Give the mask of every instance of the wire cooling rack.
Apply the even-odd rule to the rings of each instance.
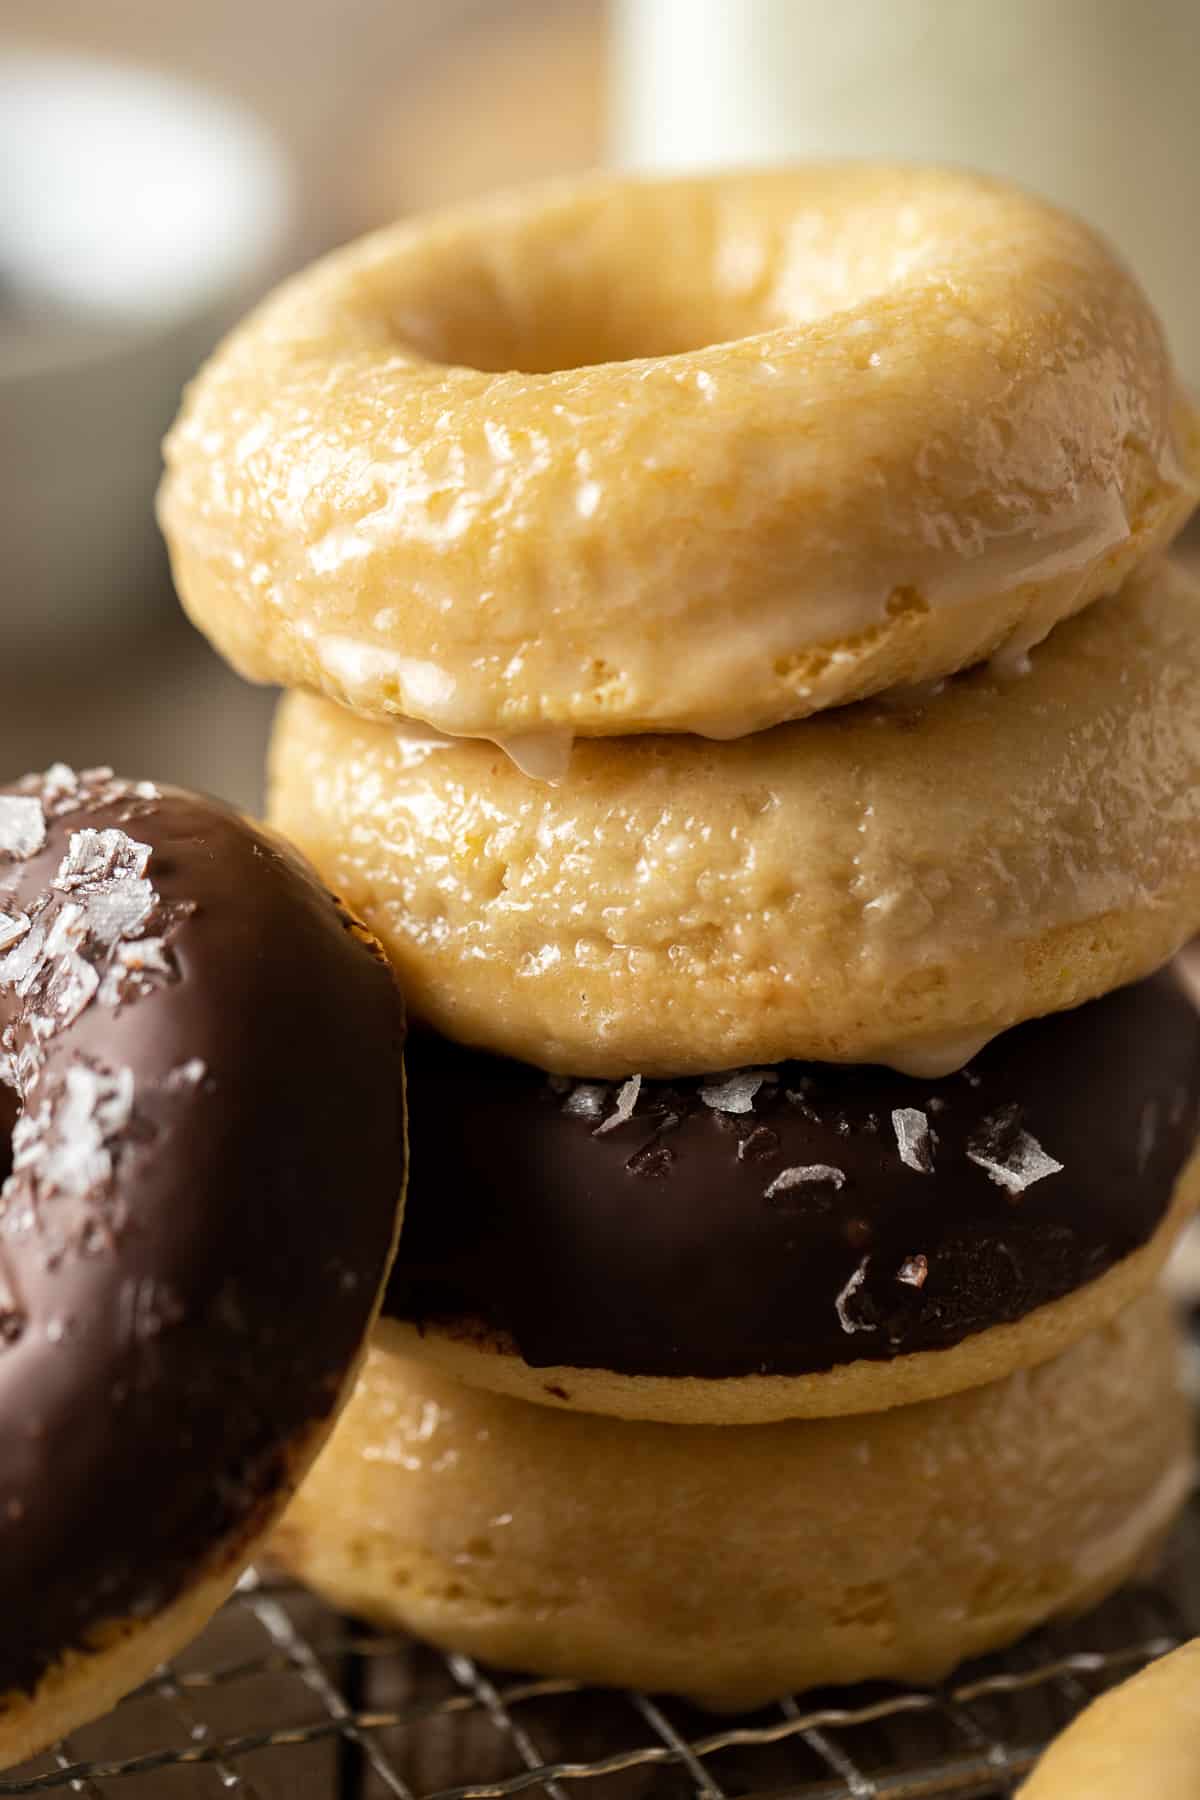
[[[1175,1532],[1161,1576],[1131,1588],[1074,1625],[1038,1633],[1011,1652],[969,1666],[939,1688],[905,1690],[881,1685],[797,1696],[753,1715],[716,1718],[674,1701],[488,1671],[464,1657],[442,1655],[402,1637],[377,1635],[337,1616],[298,1588],[249,1577],[200,1640],[110,1715],[24,1768],[0,1776],[0,1796],[60,1793],[105,1800],[382,1800],[481,1800],[529,1793],[562,1800],[850,1800],[993,1800],[1012,1795],[1044,1744],[1095,1694],[1200,1629],[1200,1498]]]

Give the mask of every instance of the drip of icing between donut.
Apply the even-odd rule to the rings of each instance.
[[[871,591],[856,589],[805,596],[804,629],[798,629],[794,594],[782,592],[747,625],[724,620],[717,640],[693,642],[687,659],[699,685],[721,687],[753,681],[760,669],[785,652],[854,638],[883,624],[898,586],[918,592],[927,607],[959,607],[975,597],[979,583],[977,564],[986,555],[989,576],[998,591],[1085,574],[1097,557],[1113,552],[1130,537],[1130,518],[1120,491],[1112,489],[1078,504],[1074,513],[1049,523],[1039,519],[972,543],[945,542],[945,521],[929,520],[929,542],[920,565]],[[566,778],[576,733],[568,724],[501,734],[462,728],[482,707],[483,684],[473,695],[470,681],[433,661],[405,655],[384,643],[366,641],[342,632],[322,632],[305,620],[294,627],[348,695],[367,687],[400,697],[394,704],[418,718],[397,717],[396,726],[408,742],[430,748],[475,735],[493,743],[529,778],[555,785]],[[997,679],[1009,681],[1030,672],[1030,653],[1055,625],[1062,606],[1036,606],[989,661]],[[742,735],[743,721],[731,724],[698,708],[689,726],[697,735],[719,741]],[[879,696],[883,705],[920,705],[940,689],[941,681],[911,684]]]
[[[905,1075],[920,1079],[938,1079],[965,1069],[997,1034],[993,1031],[930,1035],[909,1043],[898,1042],[879,1047],[872,1059]]]
[[[553,786],[564,780],[568,772],[576,735],[568,728],[547,728],[539,731],[492,736],[482,740],[491,743],[509,759],[519,771],[533,780]],[[406,767],[416,766],[427,754],[455,747],[461,740],[419,720],[397,719],[394,726],[398,745]]]
[[[927,608],[964,606],[978,596],[983,561],[995,593],[1084,574],[1093,563],[1128,540],[1131,528],[1124,500],[1115,489],[1077,504],[1074,514],[1052,520],[1034,519],[972,543],[945,542],[946,520],[929,520],[927,545],[919,561],[870,590],[856,586],[804,597],[803,626],[798,622],[796,594],[781,590],[748,623],[725,618],[711,641],[698,635],[689,646],[687,662],[694,695],[690,731],[720,742],[743,735],[745,722],[706,713],[699,695],[753,682],[778,657],[855,638],[884,624],[897,589],[916,591]],[[297,621],[293,627],[348,696],[371,689],[407,736],[412,729],[407,714],[426,722],[427,742],[479,736],[496,744],[530,778],[554,784],[565,777],[575,733],[568,724],[509,733],[479,731],[473,722],[486,707],[487,678],[474,682],[427,658],[415,658],[387,645]],[[1028,653],[1046,636],[1062,612],[1059,605],[1042,615],[1036,607],[992,659],[998,677],[1006,679],[1028,672]]]

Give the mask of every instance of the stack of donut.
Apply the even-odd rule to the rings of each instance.
[[[1200,1024],[1168,964],[1200,922],[1200,592],[1164,555],[1200,493],[1200,433],[1140,287],[1084,226],[1005,186],[957,173],[845,165],[661,183],[603,179],[521,195],[383,232],[332,257],[273,296],[200,375],[170,440],[161,511],[186,608],[241,672],[288,686],[272,748],[271,815],[380,937],[410,996],[411,1189],[398,1263],[355,1397],[276,1538],[278,1556],[341,1606],[513,1666],[678,1691],[729,1708],[815,1682],[928,1677],[1114,1588],[1158,1545],[1192,1478],[1187,1426],[1156,1274],[1197,1197]]]

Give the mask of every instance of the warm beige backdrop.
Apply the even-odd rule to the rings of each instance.
[[[602,0],[0,0],[0,43],[76,46],[185,73],[237,96],[268,119],[290,147],[302,176],[305,219],[292,255],[297,258],[410,208],[442,202],[486,186],[595,161],[601,140]],[[133,775],[151,774],[209,788],[248,806],[257,805],[271,695],[243,686],[224,670],[176,614],[164,580],[161,601],[137,636],[112,633],[29,671],[7,670],[0,689],[0,780],[59,758],[82,764],[107,760]]]
[[[600,154],[604,0],[0,0],[0,39],[72,46],[148,62],[203,80],[251,105],[282,134],[304,169],[310,227],[317,235],[338,236],[407,207],[437,202],[483,186],[591,162]]]

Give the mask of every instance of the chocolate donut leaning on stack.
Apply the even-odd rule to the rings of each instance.
[[[216,801],[183,790],[59,765],[0,790],[0,1768],[20,1761],[110,1708],[197,1634],[225,1598],[328,1435],[376,1318],[400,1223],[404,1187],[403,1000],[378,945],[290,850]]]
[[[412,1173],[401,1254],[355,1397],[275,1538],[278,1556],[340,1605],[511,1665],[749,1705],[810,1682],[935,1675],[1119,1584],[1160,1541],[1190,1484],[1191,1451],[1156,1274],[1199,1194],[1200,1022],[1167,965],[1200,921],[1200,590],[1160,555],[1200,492],[1197,430],[1137,284],[1082,226],[1006,188],[960,175],[861,168],[555,189],[403,228],[349,248],[268,301],[201,376],[169,444],[162,512],[185,605],[247,674],[290,682],[272,747],[271,814],[379,934],[422,1022],[409,1041]]]

